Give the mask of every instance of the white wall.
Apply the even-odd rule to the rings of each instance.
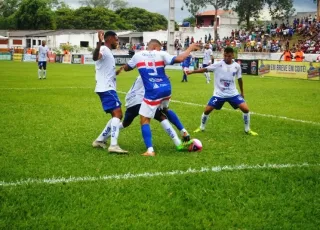
[[[47,43],[50,48],[59,48],[61,44],[66,43],[70,43],[71,45],[75,45],[80,46],[80,41],[85,41],[89,42],[89,46],[93,48],[93,47],[97,46],[96,45],[97,40],[98,42],[97,33],[93,33],[95,34],[72,34],[56,35],[48,36],[47,39]]]

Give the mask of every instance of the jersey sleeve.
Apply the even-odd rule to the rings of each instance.
[[[169,53],[162,51],[161,50],[161,55],[166,65],[173,65],[176,58],[177,57],[169,54]]]
[[[134,69],[138,63],[138,61],[137,54],[135,54],[129,61],[127,64],[131,69]]]
[[[214,63],[216,64],[212,64],[206,67],[207,70],[211,72],[213,72],[218,68],[219,64],[220,63]]]

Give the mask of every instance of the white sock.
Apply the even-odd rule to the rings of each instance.
[[[204,130],[209,117],[209,115],[205,115],[203,112],[201,119],[201,123],[200,128],[202,130]]]
[[[96,140],[96,141],[105,142],[107,139],[111,134],[111,123],[112,119],[111,118],[102,132]]]
[[[123,129],[124,127],[122,121],[119,125],[119,130]]]
[[[181,130],[180,131],[181,135],[183,136],[185,132],[188,136],[189,135],[188,131],[184,128]]]
[[[207,81],[208,81],[208,77],[206,72],[204,73],[206,80]]]
[[[208,81],[211,81],[210,72],[207,72],[207,75]]]
[[[150,153],[154,152],[154,148],[153,147],[149,147],[147,150],[148,153]]]
[[[43,77],[46,78],[46,70],[43,70]]]
[[[247,133],[250,129],[250,112],[248,113],[243,113],[243,117],[245,126],[245,130]]]
[[[118,145],[119,128],[120,123],[120,119],[115,117],[114,116],[111,120],[111,146],[115,146]]]
[[[40,69],[38,69],[38,78],[42,78],[42,70]]]
[[[166,119],[161,122],[161,125],[163,128],[172,139],[175,145],[178,146],[182,143],[178,136],[176,132],[168,120]]]

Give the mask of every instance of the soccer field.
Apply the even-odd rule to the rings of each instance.
[[[194,135],[192,131],[199,127],[203,107],[212,95],[213,86],[205,83],[204,75],[191,75],[188,83],[181,83],[181,71],[167,71],[172,81],[172,102],[170,106],[178,115],[189,132],[203,143],[203,151],[199,153],[177,152],[171,140],[156,121],[152,121],[153,141],[157,156],[153,158],[140,156],[145,150],[138,119],[128,128],[120,132],[119,143],[122,148],[131,151],[128,156],[112,155],[103,150],[92,148],[91,143],[100,133],[110,118],[102,110],[99,98],[94,92],[94,66],[82,65],[48,64],[47,80],[37,80],[37,63],[0,62],[0,229],[320,229],[320,82],[303,80],[244,76],[245,97],[252,112],[250,127],[260,135],[256,137],[244,135],[242,115],[227,105],[224,110],[212,113],[205,132]],[[134,71],[118,75],[118,88],[120,99],[124,103],[125,92],[129,90],[138,73]]]

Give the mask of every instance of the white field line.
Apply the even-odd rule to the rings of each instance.
[[[31,178],[14,182],[10,182],[0,181],[0,186],[5,187],[9,187],[26,185],[35,184],[54,184],[65,183],[88,182],[102,181],[119,180],[126,180],[138,178],[144,178],[161,177],[181,175],[191,174],[210,173],[217,173],[225,171],[231,172],[243,170],[254,170],[273,169],[296,168],[300,168],[319,167],[320,164],[312,164],[305,163],[301,164],[274,164],[252,165],[246,165],[244,164],[236,166],[222,166],[204,167],[197,169],[190,168],[184,171],[182,170],[177,170],[165,172],[148,172],[135,174],[131,173],[110,175],[106,175],[97,177],[88,176],[82,177],[73,177],[71,176],[67,178],[63,177],[40,179],[33,179]]]
[[[309,124],[316,125],[320,125],[320,123],[306,120],[296,119],[283,116],[279,116],[275,115],[258,113],[254,112],[251,112],[251,114],[263,117],[275,118],[285,120],[296,122]],[[50,87],[46,88],[0,88],[0,90],[39,90],[58,89],[94,89],[91,87],[54,87],[48,88]],[[191,106],[204,107],[205,105],[194,103],[187,102],[176,100],[171,100],[171,102],[176,103],[187,105]],[[241,111],[225,108],[222,109],[225,110],[235,112],[239,112]],[[121,94],[126,94],[126,92],[120,91],[117,92]]]

